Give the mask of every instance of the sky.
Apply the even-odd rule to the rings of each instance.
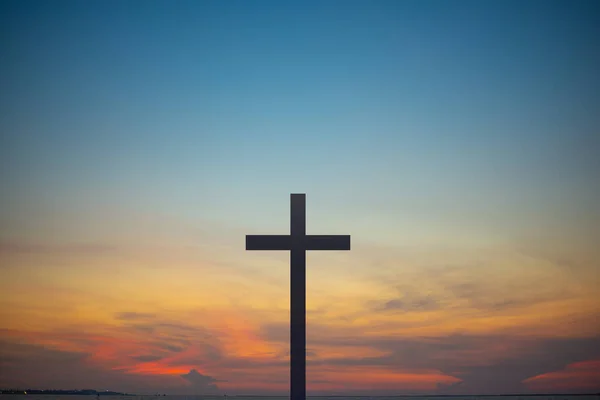
[[[307,234],[351,234],[352,251],[307,253],[307,389],[310,394],[473,394],[600,391],[600,172],[600,5],[584,0],[476,1],[472,0],[320,1],[113,0],[67,1],[0,1],[0,108],[0,388],[88,388],[144,393],[193,394],[287,394],[289,389],[289,253],[245,251],[245,234],[288,234],[290,193],[307,193]]]

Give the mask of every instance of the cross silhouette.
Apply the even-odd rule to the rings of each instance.
[[[291,224],[290,235],[246,235],[246,250],[290,250],[291,273],[290,332],[290,386],[291,400],[305,400],[306,396],[306,250],[350,250],[350,235],[306,235],[306,194],[291,194]]]

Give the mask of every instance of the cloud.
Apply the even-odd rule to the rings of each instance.
[[[260,334],[263,339],[270,342],[275,342],[288,343],[290,339],[290,329],[289,324],[285,323],[266,323],[261,326],[260,330]]]
[[[547,373],[532,377],[524,381],[526,385],[534,390],[544,389],[565,392],[574,387],[596,392],[600,390],[600,359],[596,359],[569,364],[564,369]]]
[[[128,321],[133,321],[153,319],[156,317],[156,314],[151,313],[129,312],[119,312],[115,314],[115,319],[119,320]]]
[[[63,243],[59,244],[35,243],[20,241],[6,241],[0,241],[0,255],[25,254],[86,254],[95,255],[115,253],[120,249],[117,246],[98,243]]]
[[[217,380],[209,376],[199,373],[196,369],[192,369],[186,374],[180,376],[192,385],[193,389],[204,394],[213,393],[220,391],[216,384]]]
[[[130,357],[134,360],[142,362],[148,362],[161,360],[163,358],[162,356],[148,355],[143,355],[139,356],[136,356]]]
[[[308,368],[323,382],[319,390],[341,384],[339,373],[355,371],[352,379],[358,390],[366,383],[360,377],[362,372],[371,374],[377,371],[389,377],[390,386],[396,377],[406,374],[441,378],[436,390],[434,380],[429,387],[441,394],[464,394],[510,392],[525,392],[551,385],[551,372],[564,370],[575,363],[600,357],[600,337],[578,338],[555,338],[502,334],[459,334],[413,337],[369,336],[346,331],[342,328],[313,324],[309,338],[311,356],[307,361]],[[254,384],[260,380],[263,392],[285,378],[289,364],[285,352],[252,356],[228,352],[216,342],[209,342],[196,338],[194,329],[179,329],[166,322],[164,328],[188,333],[186,338],[160,338],[151,334],[148,341],[140,339],[134,347],[118,348],[119,343],[104,337],[96,338],[89,336],[87,349],[81,352],[52,350],[39,346],[6,342],[0,342],[0,356],[3,371],[2,382],[9,386],[35,386],[47,384],[51,387],[69,386],[75,381],[78,385],[93,387],[109,387],[114,390],[134,392],[163,392],[175,394],[211,394],[222,388],[216,384],[224,379],[231,383],[224,385],[228,392],[240,391],[261,392]],[[94,340],[100,340],[102,354],[122,353],[123,357],[115,360],[121,364],[130,359],[130,366],[142,366],[137,372],[133,369],[110,370],[110,366],[94,362]],[[262,331],[265,335],[278,340],[289,341],[289,324],[266,324]],[[162,375],[183,368],[189,372],[182,375]],[[404,381],[396,381],[394,390],[402,390]],[[379,394],[391,393],[392,387],[379,389]],[[568,372],[574,377],[582,373],[580,368]],[[460,379],[463,383],[452,385],[450,379]],[[78,337],[61,335],[69,342]],[[569,381],[575,386],[580,380],[571,377]],[[351,347],[360,351],[347,350]]]
[[[329,360],[321,360],[322,364],[343,366],[352,365],[375,366],[401,370],[434,369],[463,380],[463,384],[445,388],[451,392],[460,389],[459,393],[468,394],[500,393],[513,392],[527,392],[530,388],[523,384],[526,379],[551,371],[558,370],[571,363],[600,357],[600,337],[588,338],[545,338],[491,335],[451,335],[435,338],[417,338],[365,340],[365,345],[387,350],[389,355],[377,357],[368,357],[352,359],[344,358]]]
[[[37,345],[13,342],[6,340],[0,340],[0,359],[6,361],[2,368],[0,376],[0,386],[7,387],[42,387],[51,389],[71,388],[75,387],[108,388],[112,390],[133,393],[150,393],[163,392],[167,389],[181,387],[177,377],[169,376],[157,376],[150,379],[145,376],[128,374],[100,366],[90,362],[91,353],[50,349]]]
[[[128,326],[131,329],[142,333],[146,333],[151,334],[155,332],[155,327],[151,325],[145,324],[132,324]]]
[[[222,346],[218,338],[206,328],[162,319],[154,314],[125,311],[112,315],[122,322],[123,326],[96,326],[95,333],[63,329],[49,332],[25,332],[10,330],[0,330],[0,339],[4,337],[12,340],[10,355],[7,349],[0,356],[2,360],[16,358],[21,366],[44,356],[38,354],[41,346],[46,346],[59,354],[64,358],[70,354],[77,359],[69,364],[74,370],[82,371],[82,367],[75,364],[82,364],[94,369],[93,376],[103,376],[110,370],[119,371],[118,378],[126,384],[123,391],[132,390],[128,383],[144,380],[149,381],[157,377],[168,383],[168,387],[163,385],[153,385],[160,391],[176,394],[196,394],[199,388],[191,386],[178,375],[182,369],[211,368],[224,357]],[[92,378],[77,373],[78,379],[74,379],[78,387]],[[6,378],[7,384],[18,379],[23,374],[16,373]],[[35,354],[26,353],[25,349],[35,349]],[[144,385],[140,385],[137,390],[147,391]],[[139,329],[140,325],[146,325],[152,329]],[[113,385],[94,385],[89,387],[104,386],[113,388]],[[30,386],[40,386],[36,381],[32,381]],[[44,365],[49,371],[56,366]],[[16,341],[24,344],[17,349]],[[138,324],[138,321],[147,321],[148,324]]]
[[[386,302],[383,307],[383,310],[388,311],[403,311],[407,312],[414,311],[421,312],[435,310],[439,309],[441,306],[441,301],[430,294],[421,294],[409,287],[404,287],[403,292],[399,298],[392,299]]]
[[[521,272],[513,270],[502,271],[482,263],[439,266],[423,266],[417,269],[404,270],[396,277],[387,276],[378,280],[382,292],[397,292],[397,295],[367,301],[362,316],[367,316],[366,312],[384,313],[399,312],[423,313],[434,311],[447,311],[446,315],[450,316],[458,311],[472,311],[485,312],[489,315],[521,313],[524,309],[580,299],[585,295],[576,279],[567,275],[561,275],[556,268],[540,267]]]
[[[173,337],[184,337],[192,333],[196,337],[209,338],[213,335],[205,328],[189,324],[170,321],[160,319],[158,315],[151,313],[129,312],[119,312],[114,314],[114,319],[125,322],[124,327],[130,329],[142,332],[153,333],[157,331],[167,333]]]
[[[119,312],[114,315],[115,319],[122,321],[124,323],[120,328],[121,330],[151,337],[159,337],[166,338],[156,345],[168,350],[175,352],[179,352],[190,346],[192,342],[202,341],[203,342],[218,342],[218,339],[211,333],[209,329],[185,323],[180,323],[167,320],[162,320],[158,315],[151,313],[127,312]]]
[[[527,393],[533,386],[524,384],[527,379],[545,373],[559,370],[572,363],[600,357],[600,336],[584,338],[557,338],[511,334],[455,334],[413,337],[409,336],[397,337],[382,335],[364,335],[354,332],[347,332],[341,327],[315,327],[313,323],[312,330],[323,335],[309,335],[307,340],[315,354],[306,361],[310,369],[318,371],[322,368],[326,371],[334,369],[360,368],[364,371],[374,369],[387,371],[431,373],[438,370],[447,376],[459,378],[463,383],[452,385],[445,383],[438,386],[438,392],[452,394],[469,394],[520,392]],[[269,340],[281,341],[288,340],[289,327],[284,324],[266,324],[262,330],[263,337]],[[355,356],[351,353],[374,353],[379,355]],[[334,356],[326,354],[341,354]],[[359,351],[351,349],[365,349]]]
[[[340,298],[323,293],[323,305],[308,313],[307,339],[310,347],[308,366],[326,382],[341,385],[342,380],[329,379],[327,374],[334,370],[379,371],[394,383],[392,373],[415,372],[427,374],[437,371],[464,380],[459,385],[440,380],[439,391],[483,391],[500,390],[500,386],[514,390],[525,390],[522,383],[533,376],[550,376],[551,371],[562,371],[574,362],[582,361],[597,343],[574,338],[551,341],[548,337],[521,336],[528,321],[520,319],[510,328],[500,330],[492,318],[502,313],[522,317],[521,309],[543,305],[542,309],[553,310],[549,317],[533,310],[531,321],[546,318],[549,329],[563,329],[551,303],[576,298],[579,294],[568,285],[570,281],[550,266],[531,268],[520,259],[505,271],[492,264],[492,256],[468,256],[461,260],[434,258],[426,262],[399,256],[390,261],[389,275],[372,287],[382,291],[364,291],[372,303],[361,303],[363,299],[354,299],[351,292],[342,291]],[[77,348],[81,352],[61,352],[60,356],[34,351],[25,358],[60,358],[59,365],[77,366],[77,372],[86,365],[92,375],[102,377],[112,365],[125,368],[112,378],[122,379],[124,387],[130,387],[139,378],[149,382],[156,377],[172,374],[161,387],[171,387],[170,394],[194,388],[186,376],[194,381],[195,372],[205,378],[225,378],[239,389],[265,387],[275,382],[283,383],[288,369],[289,323],[264,323],[256,333],[256,321],[282,321],[286,311],[274,311],[276,303],[268,303],[269,311],[256,310],[245,316],[250,321],[236,326],[237,313],[230,324],[214,314],[188,311],[167,313],[137,312],[135,306],[113,314],[120,327],[95,325],[95,329],[78,337],[69,336],[55,337],[42,342],[54,346],[59,339],[63,350]],[[15,365],[24,365],[23,357],[28,354],[22,349],[0,358],[0,368],[14,371]],[[338,304],[352,324],[331,316],[330,310]],[[12,247],[14,253],[53,251],[42,247]],[[150,377],[122,371],[133,371],[135,366],[156,375]],[[97,248],[81,246],[78,251],[101,251]],[[242,301],[246,300],[244,291],[234,290]],[[547,378],[537,378],[540,386],[550,382]],[[471,334],[478,330],[497,334]],[[214,330],[198,325],[202,323],[210,324]],[[351,308],[356,304],[363,305],[362,309]],[[441,319],[445,327],[435,326]],[[262,260],[256,259],[257,271]],[[369,271],[375,276],[381,271]],[[418,330],[429,325],[436,327]]]
[[[186,324],[167,322],[162,322],[154,325],[157,327],[169,329],[171,331],[180,331],[198,334],[200,334],[203,336],[210,336],[209,332],[205,329],[200,327],[188,325]]]
[[[436,390],[438,394],[442,394],[459,393],[464,385],[464,381],[457,381],[459,382],[449,383],[441,383],[441,382],[436,384]]]
[[[444,282],[444,288],[451,293],[455,299],[461,300],[465,300],[469,306],[475,309],[487,311],[500,311],[520,308],[574,298],[574,294],[565,288],[550,290],[544,290],[538,286],[534,286],[529,282],[511,282],[504,285],[500,285],[490,281],[467,281],[463,282]]]
[[[192,357],[187,357],[177,358],[177,363],[181,365],[203,365],[217,362],[224,358],[222,350],[213,345],[206,343],[202,343],[200,344],[195,344],[195,349],[198,354]]]
[[[183,345],[169,344],[171,343],[165,342],[159,342],[155,343],[155,346],[169,351],[177,353],[183,351],[186,347],[190,345],[190,343],[189,342]]]

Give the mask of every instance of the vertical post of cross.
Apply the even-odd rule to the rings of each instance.
[[[306,233],[306,199],[305,194],[291,194],[291,208],[290,213],[291,217],[290,230],[292,243],[290,254],[290,261],[291,265],[290,278],[291,297],[290,302],[290,365],[290,378],[291,400],[305,400],[306,392],[306,247],[304,241]]]
[[[246,235],[246,250],[289,250],[291,267],[290,276],[291,295],[290,304],[290,383],[291,400],[305,400],[306,396],[306,250],[350,250],[350,235],[306,235],[306,205],[305,194],[291,194],[291,204],[290,235]]]

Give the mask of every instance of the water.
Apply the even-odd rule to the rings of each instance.
[[[451,396],[361,396],[349,397],[337,396],[333,397],[325,396],[309,396],[308,399],[313,400],[423,400],[449,400],[449,398],[456,400],[464,399],[469,400],[600,400],[600,395],[532,395],[510,396],[456,396]],[[146,395],[137,395],[133,396],[101,396],[101,400],[290,400],[285,396],[230,396],[225,397],[221,396],[197,396],[175,395],[160,396]],[[96,400],[96,395],[10,395],[4,394],[0,396],[1,400]]]

